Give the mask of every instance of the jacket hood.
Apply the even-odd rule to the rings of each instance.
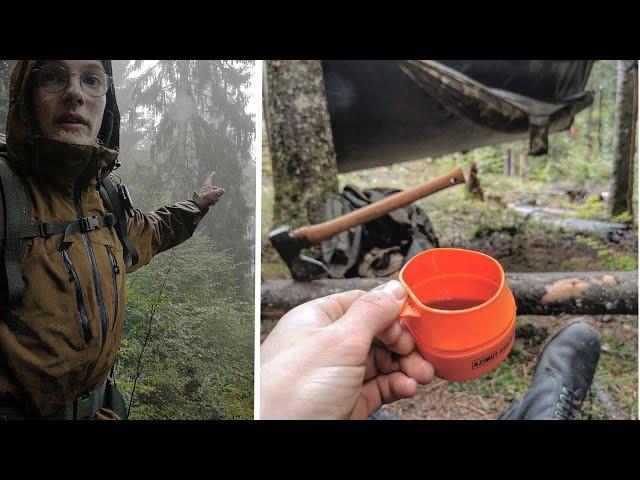
[[[86,179],[90,180],[98,175],[103,178],[119,165],[117,158],[119,147],[120,119],[113,83],[106,94],[106,104],[96,145],[72,145],[43,137],[34,116],[32,105],[32,72],[43,60],[19,60],[13,70],[10,82],[10,102],[6,125],[7,149],[17,167],[29,176],[40,176],[43,180],[66,184]],[[101,60],[107,75],[112,76],[111,60]],[[60,156],[61,151],[66,155]]]

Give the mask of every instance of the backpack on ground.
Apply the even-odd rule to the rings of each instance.
[[[334,278],[365,277],[385,277],[397,271],[413,256],[427,249],[438,247],[439,243],[430,221],[424,210],[414,204],[410,204],[369,222],[352,228],[321,243],[321,259],[331,270]],[[396,189],[384,188],[374,188],[361,190],[351,185],[347,185],[342,192],[332,195],[325,203],[325,221],[336,218],[375,202],[400,191]]]

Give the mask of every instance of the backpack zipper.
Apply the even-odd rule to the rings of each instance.
[[[78,311],[80,323],[83,331],[85,342],[90,342],[92,335],[89,322],[84,305],[83,297],[80,282],[78,276],[66,250],[62,250],[62,254],[63,260],[70,274],[70,281],[74,283]]]
[[[112,326],[112,331],[114,328],[116,323],[118,311],[119,301],[120,297],[117,284],[117,276],[120,271],[114,254],[113,253],[111,246],[105,244],[112,268],[113,291],[114,293],[114,318]]]

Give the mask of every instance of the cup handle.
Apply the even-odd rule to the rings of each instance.
[[[420,313],[415,308],[412,303],[410,299],[408,299],[402,309],[399,315],[399,320],[402,326],[412,332],[411,325],[412,321],[419,320],[421,317]]]

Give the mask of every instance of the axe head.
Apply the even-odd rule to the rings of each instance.
[[[325,264],[315,259],[300,254],[303,249],[310,246],[306,238],[292,236],[289,226],[283,226],[272,231],[269,235],[269,239],[276,250],[288,267],[294,280],[299,281],[309,281],[320,278],[330,277],[331,273]]]

